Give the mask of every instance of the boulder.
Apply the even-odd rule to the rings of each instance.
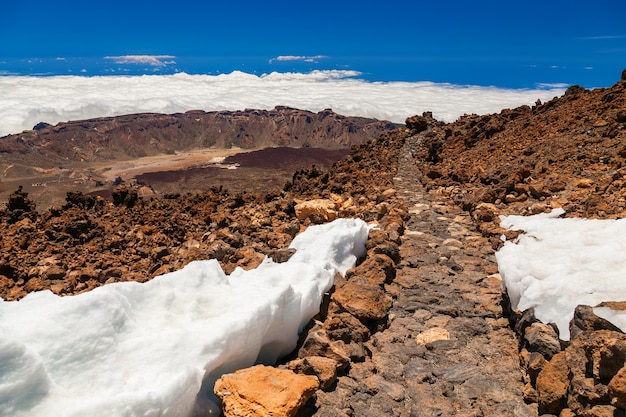
[[[552,360],[546,364],[537,377],[536,389],[538,394],[538,402],[540,414],[553,414],[557,415],[562,409],[566,408],[567,402],[567,393],[569,385],[569,369],[564,351],[553,356]]]
[[[392,299],[379,285],[364,285],[355,281],[349,281],[344,285],[336,290],[331,299],[338,304],[345,310],[363,322],[372,320],[377,321],[382,320],[387,317],[388,312],[392,305]]]
[[[548,360],[552,358],[554,354],[558,353],[561,349],[558,335],[552,326],[544,324],[540,322],[535,322],[525,329],[524,335],[524,339],[528,346],[528,350],[532,352],[538,352]]]
[[[331,221],[337,218],[337,213],[335,204],[333,201],[326,199],[314,199],[312,200],[304,201],[295,205],[295,210],[296,216],[301,222],[308,218],[314,223],[319,223]]]
[[[214,391],[221,401],[225,417],[259,417],[264,416],[287,417],[294,416],[297,412],[311,397],[319,387],[318,378],[314,376],[297,374],[290,370],[284,369],[279,369],[262,365],[258,365],[250,368],[243,369],[231,374],[225,374],[215,383]]]
[[[304,358],[314,356],[318,356],[332,359],[336,362],[339,369],[344,369],[350,364],[350,358],[344,342],[337,340],[330,340],[325,330],[315,326],[307,335],[298,353],[299,358]]]
[[[595,314],[592,307],[583,305],[580,305],[576,307],[573,318],[570,322],[569,328],[572,340],[580,333],[598,330],[607,330],[621,332],[619,328],[607,320],[600,317]],[[610,308],[612,304],[606,303],[601,303],[598,307],[603,307],[605,306]]]

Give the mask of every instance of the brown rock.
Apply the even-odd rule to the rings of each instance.
[[[619,412],[615,407],[608,405],[596,405],[589,410],[584,413],[583,417],[614,417],[620,415],[624,414]]]
[[[626,335],[620,333],[607,331],[598,331],[599,337],[594,338],[590,354],[592,361],[593,376],[598,379],[607,381],[612,379],[623,367],[626,362]]]
[[[430,117],[415,115],[406,119],[405,123],[408,129],[410,129],[417,133],[427,130],[429,124],[434,120]]]
[[[341,341],[331,341],[325,331],[318,327],[314,327],[308,334],[298,352],[298,356],[301,358],[316,356],[324,357],[332,359],[337,362],[339,370],[347,367],[350,362],[349,354],[346,349],[346,345]]]
[[[574,183],[575,187],[580,188],[590,188],[593,184],[593,180],[588,178],[583,178],[578,180]]]
[[[611,404],[622,409],[626,409],[626,367],[622,367],[617,373],[611,380],[608,385],[608,389],[611,400]]]
[[[591,306],[578,305],[575,310],[574,315],[569,325],[571,338],[573,340],[581,332],[588,332],[598,330],[607,330],[621,332],[619,328],[607,320],[600,317],[595,314]],[[611,306],[616,304],[609,304],[601,303],[598,307],[607,307],[611,308]]]
[[[24,290],[27,292],[31,292],[38,291],[42,290],[46,288],[45,282],[42,280],[38,278],[32,278],[28,280],[24,286]]]
[[[373,321],[383,320],[387,315],[392,303],[392,299],[383,289],[378,286],[372,286],[364,285],[357,282],[349,281],[333,293],[331,299],[339,304],[342,308],[362,321],[375,320]]]
[[[405,387],[399,384],[387,381],[382,376],[378,375],[372,375],[363,381],[366,386],[373,392],[382,392],[386,394],[390,397],[395,401],[399,402],[405,399]]]
[[[346,343],[361,343],[367,341],[370,336],[370,332],[367,327],[362,324],[359,320],[347,312],[330,315],[323,325],[323,327],[331,340],[340,340]]]
[[[320,388],[323,390],[329,390],[337,378],[337,371],[338,363],[333,359],[317,356],[311,356],[303,358],[296,359],[287,363],[287,368],[298,374],[313,375],[317,377],[320,383]]]
[[[532,352],[537,352],[544,356],[549,361],[556,353],[560,352],[561,348],[558,335],[552,326],[544,324],[540,322],[535,322],[525,329],[524,335],[524,339],[527,344],[528,350]]]
[[[541,371],[548,362],[546,360],[544,356],[537,352],[533,352],[529,354],[527,368],[526,370],[530,379],[532,384],[535,385],[537,377]]]
[[[269,252],[268,255],[275,263],[282,263],[287,262],[296,251],[295,249],[280,249],[278,250],[274,250]]]
[[[376,254],[370,256],[358,266],[349,270],[346,274],[346,279],[352,281],[365,283],[371,285],[377,285],[382,286],[383,284],[391,282],[395,278],[396,272],[394,264],[391,258],[384,254]]]
[[[420,333],[415,336],[415,339],[418,345],[423,346],[436,341],[445,340],[449,340],[450,336],[449,332],[445,329],[440,327],[434,327]]]
[[[319,223],[331,221],[337,218],[337,213],[335,204],[333,201],[326,199],[315,199],[298,203],[295,207],[295,212],[298,219],[302,221],[308,218],[315,223]]]
[[[569,385],[569,370],[566,358],[565,353],[561,352],[553,356],[552,360],[544,367],[537,377],[536,389],[538,394],[539,414],[558,414],[560,410],[566,407],[567,401],[567,392]]]
[[[223,375],[215,384],[214,391],[222,402],[223,411],[226,417],[241,417],[266,416],[287,417],[294,416],[297,412],[309,399],[319,387],[318,377],[307,375],[299,375],[290,370],[274,368],[262,365],[252,367],[237,371],[235,373]]]

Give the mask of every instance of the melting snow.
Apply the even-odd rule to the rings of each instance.
[[[26,416],[187,416],[196,413],[218,412],[212,393],[213,384],[220,374],[261,362],[272,362],[295,348],[299,331],[318,312],[323,295],[331,286],[336,272],[344,274],[365,251],[368,226],[361,220],[341,219],[325,225],[313,226],[295,238],[291,246],[298,250],[287,263],[278,264],[267,258],[255,271],[236,270],[229,276],[224,274],[216,260],[192,262],[182,270],[163,275],[143,284],[132,282],[110,284],[77,296],[59,297],[48,291],[32,293],[20,301],[8,302],[0,299],[0,416]]]
[[[506,242],[496,255],[498,266],[513,307],[522,310],[534,308],[536,318],[545,323],[556,323],[562,340],[569,340],[569,324],[577,305],[595,306],[604,301],[626,301],[626,255],[626,219],[612,220],[596,220],[572,218],[557,218],[565,212],[558,208],[550,213],[531,216],[501,216],[501,226],[514,230],[525,231],[515,240]],[[597,308],[593,311],[626,331],[626,313],[604,308]]]

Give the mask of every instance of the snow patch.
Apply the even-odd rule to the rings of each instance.
[[[626,271],[626,219],[612,220],[595,220],[575,218],[556,218],[565,212],[558,209],[551,212],[532,216],[501,216],[501,226],[509,229],[525,231],[513,241],[506,241],[504,245],[496,254],[499,269],[513,308],[524,310],[534,307],[536,318],[545,323],[556,323],[562,340],[570,340],[569,324],[577,305],[595,306],[604,301],[626,301],[626,281],[623,276]],[[593,310],[599,315],[609,320],[626,332],[626,313],[603,308]]]
[[[288,262],[279,264],[268,258],[256,269],[248,271],[237,269],[228,277],[215,260],[195,261],[181,270],[157,277],[146,283],[127,282],[110,284],[76,296],[59,297],[48,291],[32,293],[19,301],[8,302],[0,299],[0,414],[15,417],[38,416],[167,416],[178,417],[201,413],[219,413],[212,391],[214,381],[223,373],[252,365],[256,362],[271,363],[295,348],[299,332],[319,310],[323,294],[331,288],[336,271],[343,274],[364,254],[369,226],[359,219],[340,219],[328,224],[312,226],[295,238],[291,246],[297,250]]]

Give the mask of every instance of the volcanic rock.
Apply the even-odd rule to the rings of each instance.
[[[337,216],[335,204],[333,201],[326,199],[316,199],[302,202],[295,205],[295,209],[296,217],[301,221],[308,219],[313,223],[323,223],[334,220]]]
[[[214,392],[222,402],[223,411],[226,417],[240,417],[263,416],[290,417],[295,415],[299,408],[303,406],[319,387],[318,378],[314,376],[297,374],[290,370],[276,368],[260,365],[240,370],[234,373],[223,375],[215,384]]]
[[[376,139],[353,146],[349,154],[327,170],[314,166],[297,170],[280,192],[229,192],[225,187],[208,187],[197,193],[176,192],[157,199],[138,194],[131,205],[119,193],[115,203],[102,197],[68,193],[65,204],[37,212],[30,196],[20,188],[0,213],[0,296],[8,300],[20,299],[31,291],[49,289],[62,296],[87,291],[105,283],[129,280],[144,282],[159,273],[180,268],[196,259],[217,258],[227,273],[239,266],[254,266],[264,255],[285,261],[292,252],[285,249],[296,234],[310,224],[333,217],[359,217],[376,224],[366,245],[368,255],[330,290],[315,321],[302,332],[298,350],[284,360],[291,368],[322,381],[323,389],[298,411],[298,415],[502,415],[535,416],[538,412],[564,416],[624,415],[625,335],[609,322],[596,316],[591,307],[578,306],[572,323],[570,343],[560,341],[550,325],[538,323],[531,312],[509,311],[493,256],[503,232],[511,239],[515,233],[499,227],[499,214],[532,214],[563,206],[568,217],[616,218],[626,215],[625,123],[626,82],[609,88],[588,90],[572,86],[564,96],[532,107],[523,106],[491,115],[467,115],[448,125],[430,119],[431,115],[418,116],[407,128],[384,133]],[[111,151],[124,142],[121,132],[139,120],[150,120],[140,139],[152,135],[156,141],[123,151],[127,155],[175,150],[165,136],[188,128],[205,139],[189,119],[209,117],[197,112],[173,116],[143,115],[101,120],[111,133]],[[247,120],[272,120],[281,133],[282,146],[288,142],[287,128],[316,124],[315,118],[333,119],[331,111],[310,115],[310,123],[293,112],[293,121],[275,121],[273,112],[230,112]],[[87,120],[84,125],[58,126],[21,134],[36,145],[52,134],[93,129],[96,125]],[[297,203],[318,200],[327,201],[325,214],[303,216]],[[31,156],[26,146],[8,137],[9,154],[25,163]],[[244,128],[237,140],[215,139],[236,146],[253,146],[252,134]],[[67,142],[48,145],[53,153],[63,154]],[[274,113],[286,116],[292,110],[278,108]],[[88,147],[80,156],[94,157]],[[227,121],[214,121],[225,129]]]
[[[565,353],[558,353],[552,359],[543,369],[537,377],[537,386],[539,410],[541,414],[558,414],[562,409],[566,408],[567,400],[567,392],[569,385],[569,370]]]
[[[337,371],[338,363],[334,360],[326,357],[311,356],[293,360],[286,364],[287,368],[298,374],[313,375],[317,377],[320,383],[320,389],[325,390],[330,389],[337,379]]]

